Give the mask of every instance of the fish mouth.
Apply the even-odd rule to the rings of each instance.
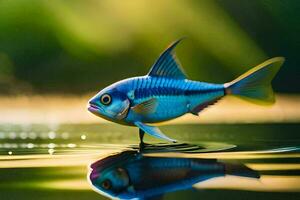
[[[112,112],[108,110],[104,110],[103,108],[92,103],[89,103],[88,108],[87,108],[90,112],[99,117],[101,117],[110,121],[115,120],[120,120],[124,119],[127,115],[130,107],[130,104],[126,105],[126,106],[121,112],[117,114]]]
[[[100,107],[97,106],[93,104],[89,104],[88,110],[93,113],[98,113],[98,112],[100,108]]]

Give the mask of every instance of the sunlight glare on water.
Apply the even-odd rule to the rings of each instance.
[[[37,125],[24,126],[16,125],[8,125],[0,126],[0,164],[2,180],[0,184],[0,192],[4,195],[9,195],[9,191],[17,187],[28,193],[25,198],[31,199],[30,192],[36,189],[43,190],[76,191],[80,193],[88,193],[96,198],[103,197],[93,191],[91,186],[86,179],[89,164],[108,156],[126,151],[139,151],[137,129],[108,124],[102,125],[91,124],[87,125],[74,124],[72,125],[64,124],[59,126]],[[288,130],[300,130],[299,126],[295,124],[243,125],[222,125],[176,125],[161,127],[164,131],[181,142],[174,144],[167,144],[147,136],[145,140],[153,145],[147,145],[143,152],[145,156],[164,158],[215,159],[225,162],[241,163],[260,174],[261,178],[256,180],[232,176],[214,178],[194,185],[200,191],[204,189],[209,197],[211,191],[217,190],[222,191],[241,191],[264,192],[275,191],[290,194],[295,192],[299,194],[300,176],[299,178],[300,164],[299,160],[300,156],[299,137],[296,133]],[[173,193],[165,195],[166,199],[173,199]],[[191,193],[195,198],[197,198],[198,193]],[[19,185],[20,177],[25,180]],[[178,194],[185,193],[178,190]],[[281,134],[284,129],[285,134]]]

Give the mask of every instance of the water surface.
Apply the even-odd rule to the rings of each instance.
[[[221,163],[243,165],[261,175],[259,179],[255,178],[241,177],[229,175],[211,178],[192,185],[194,189],[184,189],[166,193],[158,198],[163,199],[198,199],[202,198],[211,199],[221,198],[228,199],[256,199],[300,199],[300,155],[299,151],[300,141],[299,131],[300,125],[296,124],[246,124],[238,125],[217,124],[213,125],[175,125],[162,127],[163,131],[171,137],[177,139],[181,142],[175,146],[168,146],[160,141],[146,136],[146,142],[157,145],[148,147],[144,152],[146,157],[171,158],[207,159],[214,159]],[[0,178],[0,189],[1,199],[108,199],[94,191],[92,186],[87,179],[87,175],[91,172],[90,164],[103,159],[111,155],[117,155],[125,151],[138,151],[138,138],[137,129],[123,126],[110,124],[68,125],[16,125],[2,124],[0,128]]]

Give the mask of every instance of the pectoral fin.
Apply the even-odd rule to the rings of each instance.
[[[132,107],[132,110],[137,113],[143,114],[154,113],[157,107],[157,100],[156,98],[152,98],[148,100],[136,105]]]
[[[170,138],[163,134],[157,127],[151,126],[144,124],[141,122],[135,122],[134,124],[141,129],[150,135],[154,136],[155,137],[160,139],[164,139],[172,142],[176,142],[176,140]]]

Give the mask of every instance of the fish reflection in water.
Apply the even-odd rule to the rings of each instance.
[[[118,154],[107,157],[96,162],[91,165],[91,171],[89,176],[90,182],[96,191],[112,199],[160,199],[166,193],[192,188],[194,184],[205,181],[210,179],[227,175],[231,175],[243,177],[255,178],[259,178],[259,174],[255,171],[241,164],[235,164],[220,162],[215,159],[186,158],[170,157],[157,157],[145,155],[136,151],[125,151]]]

